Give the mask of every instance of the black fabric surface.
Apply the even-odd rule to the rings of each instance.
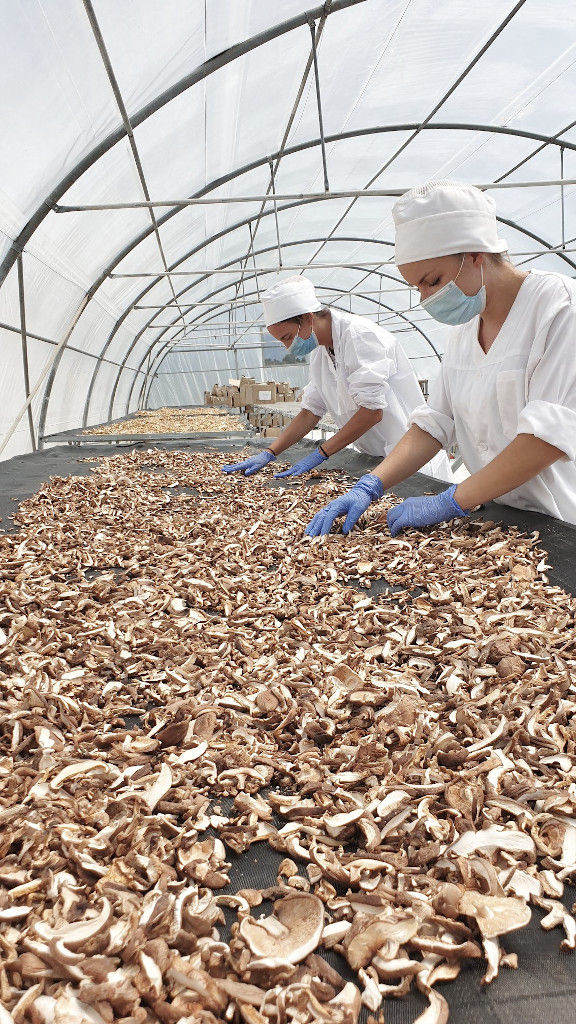
[[[576,1024],[576,954],[560,952],[559,947],[564,934],[560,928],[545,933],[538,924],[545,912],[533,909],[531,924],[501,939],[501,945],[506,951],[518,953],[518,970],[502,968],[496,981],[485,989],[481,984],[486,964],[470,962],[455,981],[438,986],[450,1004],[450,1024]],[[78,460],[151,447],[205,451],[239,452],[248,446],[253,449],[267,447],[267,442],[223,437],[208,441],[204,440],[158,443],[152,437],[146,441],[112,448],[108,445],[79,447],[64,446],[50,448],[39,453],[18,457],[0,464],[0,529],[10,533],[16,528],[11,520],[18,502],[31,495],[51,476],[86,475],[91,472],[90,464]],[[490,503],[473,517],[517,527],[528,533],[538,530],[551,564],[548,574],[550,582],[576,595],[576,528],[545,516]],[[235,892],[242,888],[264,888],[275,884],[277,869],[284,856],[259,843],[240,856],[230,853],[230,884],[222,892]],[[426,1009],[427,1001],[418,993],[412,993],[400,1000],[386,1000],[383,1007],[386,1024],[410,1024]],[[374,467],[379,460],[347,450],[330,459],[330,467],[347,471],[354,480]],[[401,497],[443,490],[446,485],[417,474],[393,490]],[[344,960],[332,951],[326,951],[325,958],[347,978],[354,978]],[[282,458],[294,463],[315,445],[303,442]],[[564,903],[570,909],[576,898],[576,888],[566,887]],[[387,588],[383,581],[374,583],[369,591],[362,587],[364,593],[383,593]],[[289,477],[286,481],[273,481],[270,486],[291,486]],[[227,926],[224,938],[235,915],[227,912]],[[270,907],[264,903],[255,913],[269,912]],[[219,800],[225,812],[232,801]],[[360,1020],[365,1022],[367,1015],[364,1011]]]

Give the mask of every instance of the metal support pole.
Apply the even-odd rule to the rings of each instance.
[[[46,363],[28,396],[23,406],[19,411],[10,426],[0,445],[0,455],[3,453],[16,430],[22,418],[38,392],[44,380],[58,359],[59,355],[65,347],[80,317],[89,301],[89,293],[85,293],[68,329],[62,339],[57,345],[55,351]],[[47,402],[45,394],[41,411],[38,446],[42,448],[42,436],[44,432],[44,426]]]
[[[275,158],[275,171],[277,171],[287,143],[292,127],[305,87],[313,60],[313,53],[311,52],[307,60],[297,93],[287,124],[279,150]],[[326,4],[324,12],[320,19],[317,32],[313,43],[317,45],[323,31],[329,11],[327,8],[332,5],[330,0],[330,4]],[[260,225],[266,204],[262,203],[256,219],[255,226],[251,236],[251,248],[253,252],[256,234]],[[268,195],[273,187],[273,176],[271,176],[266,192]],[[248,262],[247,254],[242,269],[242,279],[245,274]],[[238,286],[237,295],[239,290]]]
[[[29,373],[25,305],[24,275],[22,254],[19,254],[17,261],[18,283],[19,295],[22,353],[25,393],[26,399],[28,400],[30,393]],[[35,453],[37,449],[34,430],[33,415],[30,403],[27,407],[28,419],[32,449]]]
[[[91,0],[83,0],[84,7],[108,77],[126,132],[142,189],[148,209],[161,260],[165,270],[168,270],[168,264],[160,235],[158,223],[154,211],[154,204],[150,202],[150,196],[132,126],[113,68]],[[172,281],[169,278],[169,284],[173,297],[177,302],[177,298]]]
[[[314,70],[318,116],[324,179],[324,187],[326,192],[330,191],[328,175],[322,110],[320,84],[318,66],[316,40],[315,23],[311,20],[310,25],[312,44],[313,62]]]
[[[565,213],[564,198],[564,146],[561,144],[560,151],[560,176],[562,183],[560,187],[560,197],[562,213],[562,248],[566,249]]]
[[[258,270],[256,266],[255,256],[253,247],[254,243],[253,233],[251,224],[249,224],[250,242],[250,250],[252,257],[255,281],[258,301],[260,302],[260,292],[258,276]]]
[[[278,212],[275,191],[275,173],[272,158],[269,162],[271,178],[272,194],[274,206],[274,212],[276,232],[278,253],[279,267],[282,267],[282,257],[278,218]]]

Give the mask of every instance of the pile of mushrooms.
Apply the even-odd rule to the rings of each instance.
[[[204,432],[217,433],[226,433],[240,431],[246,429],[246,421],[238,416],[226,413],[221,413],[212,409],[197,408],[192,411],[168,407],[155,410],[140,410],[129,420],[107,424],[82,431],[86,435],[127,435],[142,434],[157,435]]]
[[[527,924],[535,907],[543,928],[560,928],[560,950],[575,950],[576,926],[564,889],[576,880],[576,721],[574,599],[549,583],[539,538],[480,522],[461,522],[391,539],[384,522],[393,495],[374,506],[350,537],[305,538],[302,530],[315,510],[343,490],[338,473],[269,487],[272,471],[247,479],[222,475],[223,454],[149,450],[100,459],[89,477],[53,478],[18,509],[18,532],[0,537],[0,1024],[178,1024],[270,1024],[383,1020],[384,1000],[416,991],[426,999],[419,1024],[448,1021],[448,1003],[435,987],[480,960],[486,985],[518,961],[505,937]],[[242,869],[265,846],[277,865],[275,884],[252,888]],[[369,593],[376,579],[385,579],[393,591]],[[323,955],[327,949],[340,955],[341,971]]]

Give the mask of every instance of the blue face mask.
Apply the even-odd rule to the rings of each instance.
[[[310,354],[318,345],[317,339],[313,332],[308,339],[303,339],[297,334],[294,340],[288,350],[291,356],[298,358],[302,358]]]
[[[424,300],[420,304],[433,318],[439,322],[450,325],[460,325],[468,322],[484,311],[486,304],[486,292],[483,280],[483,269],[481,264],[481,287],[477,293],[471,296],[465,294],[455,283],[461,271],[464,261],[464,256],[461,265],[455,279],[451,281],[430,297]]]

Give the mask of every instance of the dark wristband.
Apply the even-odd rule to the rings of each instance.
[[[318,450],[323,454],[326,459],[328,459],[330,457],[321,444],[318,445]]]

